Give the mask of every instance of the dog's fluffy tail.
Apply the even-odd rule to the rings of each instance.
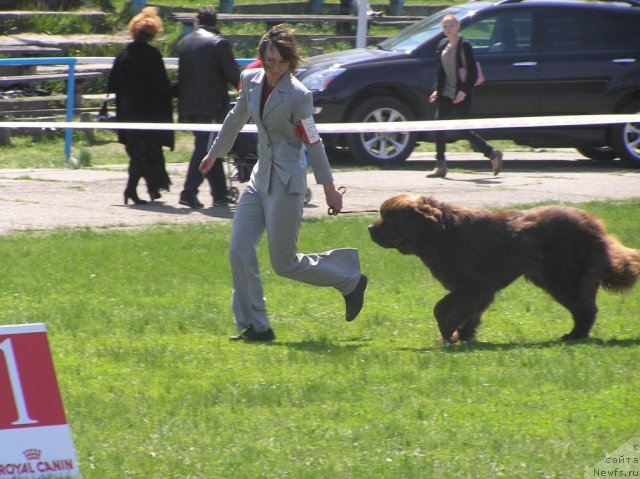
[[[606,271],[601,281],[603,287],[608,290],[616,292],[621,292],[633,288],[640,274],[640,250],[625,247],[614,237],[608,236],[606,240],[606,244],[609,260],[609,267]]]

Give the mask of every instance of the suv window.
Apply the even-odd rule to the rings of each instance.
[[[640,41],[640,34],[630,21],[620,16],[603,13],[567,11],[559,11],[553,15],[544,15],[541,19],[542,25],[541,50],[555,52],[566,51],[587,52],[626,49],[633,45],[638,45]]]
[[[399,51],[412,51],[417,47],[431,39],[436,37],[442,35],[442,18],[447,14],[453,14],[459,17],[465,11],[458,9],[450,8],[445,10],[438,12],[426,20],[417,23],[400,32],[400,33],[381,42],[379,46],[384,49]]]
[[[472,42],[475,52],[500,53],[528,52],[532,47],[532,15],[530,11],[520,11],[518,12],[500,12],[484,17],[462,29],[461,34]]]

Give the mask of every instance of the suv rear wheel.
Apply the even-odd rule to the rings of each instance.
[[[634,167],[640,167],[640,122],[615,125],[612,129],[612,142],[618,156],[628,165]],[[622,113],[640,114],[640,101],[635,101],[626,107]]]
[[[390,131],[381,133],[370,132],[347,135],[347,144],[353,157],[357,161],[365,163],[372,163],[380,166],[385,165],[400,165],[409,157],[415,147],[416,141],[415,133],[396,131]],[[350,122],[362,123],[366,122],[379,123],[388,123],[410,121],[414,120],[414,115],[404,103],[392,97],[374,97],[364,101],[357,106],[349,118]]]

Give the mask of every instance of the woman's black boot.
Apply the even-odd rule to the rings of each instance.
[[[124,204],[127,205],[129,200],[130,198],[135,205],[140,205],[147,204],[148,202],[139,198],[136,191],[135,190],[125,189],[124,192]]]

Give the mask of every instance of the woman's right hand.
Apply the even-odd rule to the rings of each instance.
[[[437,91],[435,91],[430,95],[429,99],[429,103],[433,103],[437,101],[438,95]]]
[[[215,158],[211,158],[208,153],[203,159],[200,164],[199,166],[199,170],[202,174],[206,174],[210,171],[214,164],[216,160]]]

